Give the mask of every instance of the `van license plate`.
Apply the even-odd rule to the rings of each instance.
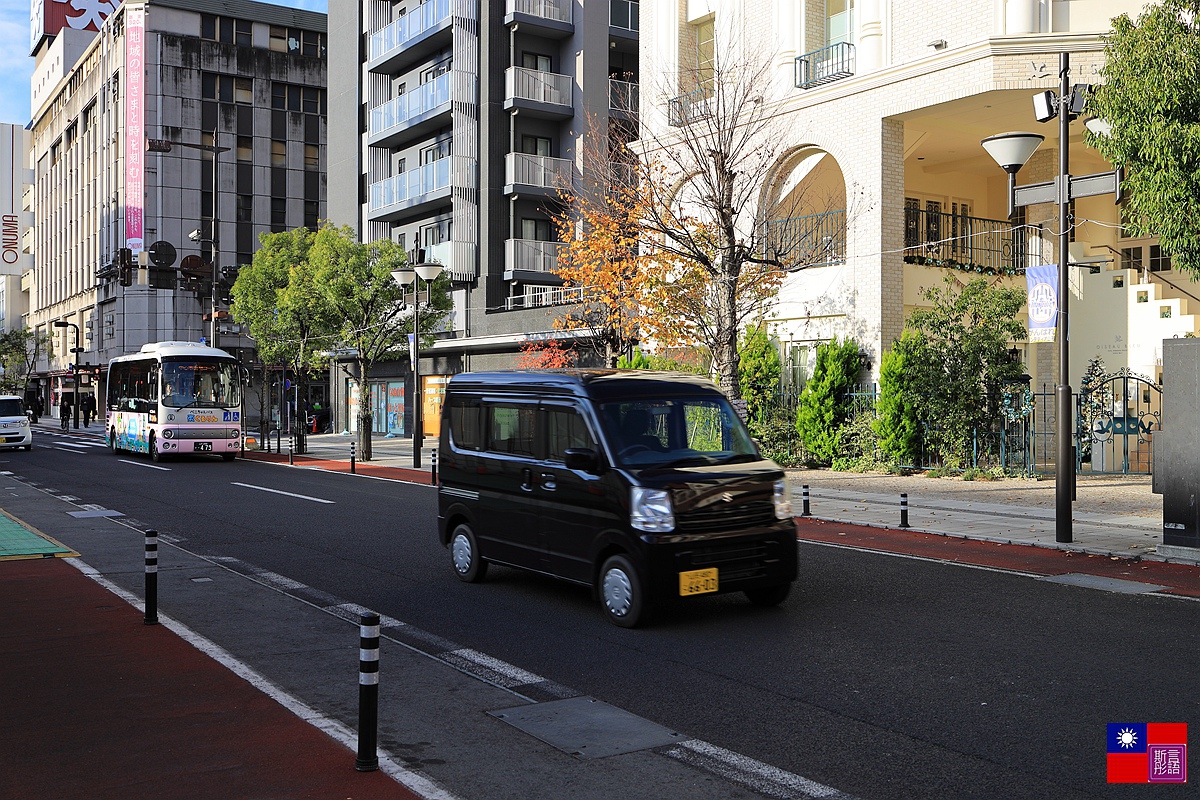
[[[704,593],[710,593],[718,591],[718,568],[708,568],[698,570],[686,571],[679,573],[680,585],[679,592],[681,596],[687,596]]]
[[[194,450],[198,452],[211,452],[213,448],[212,442],[196,442],[194,446]]]

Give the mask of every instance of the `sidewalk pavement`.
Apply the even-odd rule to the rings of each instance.
[[[695,772],[695,749],[712,746],[684,741],[587,760],[563,751],[496,720],[495,711],[581,698],[577,692],[386,617],[383,623],[379,717],[381,772],[354,771],[357,710],[358,607],[331,597],[304,596],[285,576],[239,572],[236,566],[197,555],[168,540],[159,545],[160,626],[142,624],[143,540],[134,522],[78,512],[79,506],[11,477],[0,476],[5,518],[0,525],[0,661],[0,703],[7,723],[0,731],[0,798],[212,798],[541,798],[571,794],[580,800],[686,795],[693,800],[747,800],[762,796],[746,786]],[[1053,543],[1053,513],[1041,508],[910,494],[910,531],[899,531],[898,496],[832,487],[829,480],[810,495],[813,516],[839,524],[799,520],[802,540],[1012,568],[1015,558],[1030,571],[1073,580],[1079,571],[1106,576],[1097,588],[1147,587],[1200,597],[1200,570],[1178,564],[1137,564],[1128,558],[1165,560],[1153,551],[1160,524],[1151,518],[1076,512],[1076,544]],[[381,440],[366,476],[428,483],[429,469],[413,471],[407,441]],[[311,452],[293,468],[349,469],[348,437],[328,435],[310,439]],[[38,427],[34,447],[46,446],[58,436],[102,438],[100,426],[61,433],[52,419]],[[1110,553],[1110,558],[1067,559],[1052,549]],[[250,458],[287,465],[287,454],[250,453]],[[802,511],[797,474],[795,512]]]

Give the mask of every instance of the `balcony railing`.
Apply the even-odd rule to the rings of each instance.
[[[573,183],[573,164],[570,160],[522,153],[509,153],[506,157],[506,184],[517,184],[540,187],[556,190],[569,190]]]
[[[521,13],[545,19],[568,23],[572,21],[571,3],[566,0],[507,0],[506,13]]]
[[[846,252],[846,210],[839,210],[769,221],[763,228],[764,250],[771,258],[778,258],[795,267],[815,267],[844,263]]]
[[[616,110],[631,114],[637,114],[639,109],[639,84],[615,79],[609,79],[609,110]]]
[[[701,88],[669,100],[669,125],[677,127],[685,126],[696,120],[711,116],[713,99],[711,90],[707,88]]]
[[[450,102],[450,74],[446,73],[370,111],[369,134],[374,136],[405,124],[410,119],[415,118],[433,109]]]
[[[559,268],[558,257],[565,244],[561,242],[518,239],[508,239],[506,243],[506,271],[521,271],[553,273]]]
[[[849,43],[841,42],[797,57],[795,63],[795,84],[797,88],[806,89],[811,88],[841,79],[853,76],[855,72],[855,46]]]
[[[577,303],[585,300],[585,289],[581,287],[565,287],[545,286],[543,287],[530,287],[523,293],[510,296],[505,299],[505,306],[507,310],[542,307]]]
[[[405,47],[413,39],[442,22],[450,16],[450,0],[427,0],[399,19],[371,35],[370,40],[369,56],[372,61],[396,49]]]
[[[425,251],[426,261],[440,264],[457,279],[462,280],[474,279],[476,271],[476,244],[472,242],[449,240],[440,243],[426,246]]]
[[[1007,221],[982,218],[918,208],[905,208],[905,262],[937,267],[946,267],[986,274],[1012,274],[1026,265],[1027,239],[1031,234],[1024,228],[1015,227]]]
[[[639,3],[635,0],[610,0],[610,26],[635,32],[640,30],[639,13]]]
[[[465,168],[465,159],[453,157],[446,157],[396,176],[371,184],[368,205],[369,212],[406,202],[414,203],[420,201],[422,197],[436,191],[450,187],[454,166]]]
[[[573,97],[573,82],[570,76],[522,67],[509,67],[506,71],[506,97],[510,99],[521,99],[551,104],[571,106]]]

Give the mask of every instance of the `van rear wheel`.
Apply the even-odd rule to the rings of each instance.
[[[456,526],[451,536],[449,545],[451,557],[451,563],[457,577],[464,582],[475,583],[482,581],[487,574],[488,562],[481,558],[476,539],[470,527],[464,523]]]
[[[633,628],[645,622],[648,617],[648,608],[641,580],[629,559],[623,555],[615,555],[608,558],[603,564],[600,575],[600,594],[605,614],[612,623],[625,628]]]
[[[765,607],[779,606],[790,594],[791,583],[784,584],[756,589],[745,590],[745,593],[750,602],[755,605]]]

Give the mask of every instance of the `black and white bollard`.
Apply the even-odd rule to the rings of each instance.
[[[811,516],[810,507],[810,502],[809,485],[802,485],[802,517],[807,517]]]
[[[900,528],[908,528],[910,527],[908,519],[908,495],[905,493],[900,493]]]
[[[156,530],[145,530],[145,608],[144,625],[155,625],[159,624],[157,609],[157,582],[158,560],[158,534]]]
[[[351,474],[356,474],[356,444],[353,440],[350,444],[350,470]]]
[[[294,453],[295,437],[294,432],[289,432],[289,465],[294,465]]]
[[[436,485],[438,482],[438,449],[433,447],[431,455],[431,484]]]
[[[374,771],[379,767],[377,751],[378,701],[380,616],[376,613],[368,612],[360,615],[360,657],[358,750],[354,769],[361,772]]]

